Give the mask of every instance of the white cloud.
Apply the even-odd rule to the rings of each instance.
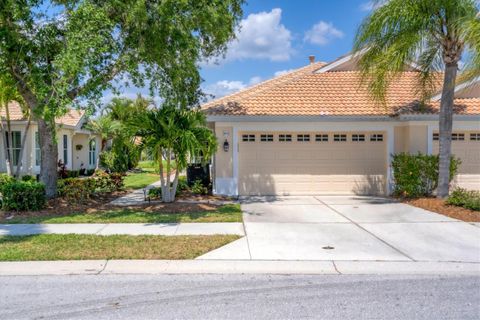
[[[246,88],[249,86],[254,85],[262,81],[262,77],[256,76],[250,79],[248,83],[241,81],[235,81],[224,80],[218,81],[203,88],[203,90],[206,94],[213,95],[215,99],[234,93],[238,91]]]
[[[363,11],[370,11],[375,10],[379,8],[384,5],[387,1],[388,0],[383,0],[379,1],[371,0],[372,1],[365,2],[360,5],[360,10]]]
[[[280,76],[288,73],[295,70],[296,69],[284,69],[286,70],[281,70],[277,71],[274,73],[274,77]]]
[[[285,61],[290,59],[293,50],[291,44],[292,37],[291,33],[281,22],[282,9],[278,8],[274,8],[269,12],[262,12],[248,15],[248,18],[242,20],[240,24],[240,29],[235,40],[228,46],[227,60],[256,59],[267,59],[273,61]]]
[[[304,40],[312,44],[321,45],[325,45],[334,39],[343,37],[344,33],[338,29],[334,27],[332,23],[328,23],[324,21],[320,21],[316,24],[309,30],[305,34]]]

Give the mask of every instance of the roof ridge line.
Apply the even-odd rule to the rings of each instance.
[[[318,69],[315,69],[311,71],[313,72],[315,71],[324,66],[319,64],[326,63],[321,61],[317,62],[314,62],[316,63],[306,65],[297,69],[292,70],[284,74],[271,78],[240,90],[230,94],[213,100],[205,103],[204,105],[212,104],[216,101],[227,99],[246,92],[246,91],[251,90],[276,80],[280,80],[280,78],[286,78],[287,76],[291,76],[294,73],[296,73],[308,68],[313,66],[311,65],[319,65]],[[293,78],[282,83],[282,84],[290,81],[298,78]],[[252,93],[252,96],[259,93],[259,92],[255,93]]]

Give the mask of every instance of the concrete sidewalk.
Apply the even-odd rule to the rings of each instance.
[[[44,234],[79,234],[102,235],[112,235],[116,234],[123,235],[162,235],[166,236],[183,235],[206,235],[223,234],[244,235],[243,223],[168,223],[164,224],[160,223],[110,223],[108,224],[0,224],[0,236],[5,236],[9,235],[14,236]]]
[[[480,275],[480,263],[434,262],[367,261],[287,261],[265,260],[250,261],[238,260],[110,260],[84,260],[82,261],[43,261],[21,262],[0,262],[0,276],[25,276],[48,275],[75,275],[122,274],[329,274],[333,275],[344,274],[372,274],[376,275],[385,274],[408,275],[420,274],[441,275]]]

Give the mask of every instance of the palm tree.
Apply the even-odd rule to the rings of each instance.
[[[217,143],[215,135],[206,125],[206,120],[205,116],[201,111],[175,107],[176,106],[165,105],[158,109],[152,109],[138,115],[136,122],[138,130],[137,135],[141,137],[143,145],[149,149],[159,165],[162,194],[162,201],[167,202],[174,202],[178,183],[179,173],[186,168],[190,160],[202,156],[203,161],[208,161],[216,151],[217,147]],[[172,169],[171,160],[173,156],[176,161],[176,169],[173,181],[171,181]]]
[[[471,80],[480,74],[480,24],[476,0],[378,0],[379,7],[364,20],[357,33],[354,46],[354,52],[361,52],[359,63],[364,79],[369,82],[369,89],[375,99],[384,102],[388,86],[408,66],[415,65],[418,71],[422,100],[426,102],[434,92],[434,84],[439,71],[443,71],[443,88],[441,94],[439,122],[439,169],[437,197],[444,198],[449,194],[451,147],[451,136],[453,117],[454,96],[458,67],[463,55],[465,64],[464,81]]]
[[[112,119],[112,117],[108,115],[104,115],[99,117],[95,119],[90,120],[86,125],[86,129],[90,130],[101,137],[101,152],[105,151],[108,140],[112,139],[115,135],[121,128],[121,124],[117,121]]]

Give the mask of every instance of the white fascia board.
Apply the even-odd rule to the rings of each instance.
[[[455,87],[454,92],[455,93],[456,93],[476,83],[479,83],[480,81],[480,77],[477,77],[471,80],[460,84]],[[439,93],[431,98],[432,101],[438,101],[441,99],[442,93],[441,91],[440,93]]]
[[[426,114],[422,115],[423,114],[419,114],[415,115],[400,115],[399,118],[400,121],[438,121],[439,117],[439,115]],[[456,121],[473,121],[477,122],[480,121],[480,115],[453,115],[453,120]]]

